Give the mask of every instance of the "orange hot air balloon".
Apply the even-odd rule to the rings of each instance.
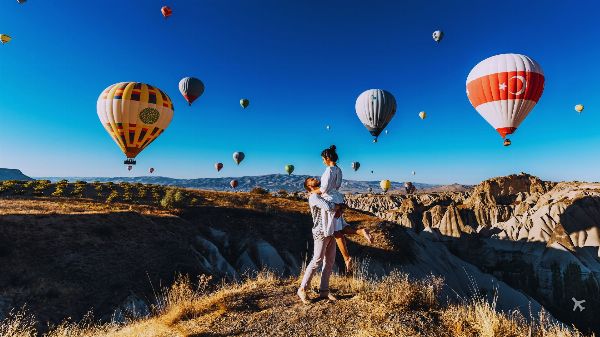
[[[234,190],[238,185],[238,181],[234,179],[235,180],[231,180],[230,185]]]
[[[217,171],[218,172],[223,168],[223,164],[219,162],[214,164],[215,168]]]
[[[545,79],[543,71],[540,65],[528,56],[517,54],[501,54],[483,60],[472,69],[467,78],[466,84],[469,101],[481,116],[505,139],[507,135],[514,133],[518,127],[534,107],[543,93]],[[510,145],[510,141],[505,141],[504,146]]]
[[[167,6],[163,6],[161,9],[161,12],[165,19],[171,16],[172,14],[172,10],[171,8]]]

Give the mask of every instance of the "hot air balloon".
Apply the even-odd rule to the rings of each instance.
[[[128,167],[128,171],[131,171],[133,167],[134,166],[130,165]]]
[[[16,1],[20,4],[23,4],[27,1],[25,0],[18,0]]]
[[[371,170],[371,174],[375,173],[373,172],[375,171]]]
[[[579,113],[580,113],[584,110],[584,106],[580,104],[577,104],[575,107],[575,111]]]
[[[326,128],[327,131],[330,131],[330,125],[327,125]]]
[[[434,41],[439,43],[442,39],[444,35],[443,31],[439,30],[437,30],[433,32],[432,37],[434,40]]]
[[[539,64],[529,57],[521,54],[502,54],[487,58],[475,66],[468,75],[466,83],[468,99],[481,116],[505,139],[507,135],[514,133],[518,127],[539,100],[543,92],[545,79],[542,69]]]
[[[245,156],[246,155],[242,152],[234,152],[233,155],[233,159],[238,165],[244,160]]]
[[[214,164],[215,168],[217,171],[218,172],[223,168],[223,164],[219,162]]]
[[[150,168],[149,170],[150,174],[153,174],[155,170],[154,168]]]
[[[412,171],[412,175],[415,175],[417,173],[414,171]]]
[[[388,191],[390,189],[391,185],[391,181],[389,180],[383,180],[381,181],[380,182],[380,186],[384,193]]]
[[[386,136],[388,134],[388,130],[386,128],[385,132]]]
[[[136,156],[159,136],[169,125],[173,117],[174,109],[172,102],[168,95],[159,89],[147,84],[136,82],[121,82],[112,85],[105,89],[100,95],[97,102],[97,112],[101,123],[126,156],[125,165],[134,165]]]
[[[12,39],[9,35],[5,34],[0,34],[0,42],[3,44],[10,42]]]
[[[411,194],[415,192],[416,188],[413,184],[412,182],[405,182],[404,186],[406,194]]]
[[[293,172],[295,168],[294,165],[287,164],[289,165],[285,165],[285,172],[289,175],[291,175]]]
[[[353,162],[352,161],[351,166],[354,171],[357,171],[360,167],[360,162]]]
[[[242,99],[240,99],[240,105],[245,109],[249,106],[249,102],[250,103],[248,99],[244,98]]]
[[[181,93],[184,97],[190,106],[195,100],[203,94],[205,87],[202,81],[194,77],[186,77],[181,79],[179,83],[179,89]]]
[[[164,6],[161,8],[161,12],[165,19],[171,16],[172,14],[172,9],[168,6]]]
[[[235,180],[231,180],[230,182],[230,186],[234,189],[238,186],[238,181],[234,179]]]
[[[360,120],[370,133],[375,137],[373,142],[377,142],[378,137],[392,119],[396,111],[396,102],[394,96],[390,93],[384,90],[378,89],[369,89],[360,94],[356,101],[355,107],[357,115]]]
[[[421,111],[419,114],[419,116],[422,120],[426,118],[427,116],[426,112],[425,111]]]
[[[368,190],[369,194],[370,193],[373,191],[372,187],[369,187]]]

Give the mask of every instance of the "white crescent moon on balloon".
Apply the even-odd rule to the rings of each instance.
[[[524,77],[525,76],[514,76],[510,78],[509,77],[509,81],[513,79],[514,78],[516,78],[521,81],[523,85],[522,88],[522,89],[515,93],[509,91],[511,94],[516,95],[520,95],[524,93],[526,89],[526,81]]]

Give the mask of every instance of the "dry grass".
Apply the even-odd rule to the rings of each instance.
[[[213,336],[237,335],[242,336],[331,336],[335,335],[358,336],[531,336],[558,337],[583,336],[576,331],[557,325],[545,317],[540,317],[535,324],[528,324],[524,317],[516,313],[505,314],[496,312],[495,303],[490,303],[482,299],[473,299],[465,303],[444,306],[437,300],[443,281],[435,277],[417,281],[409,279],[406,274],[394,273],[378,280],[367,280],[359,273],[354,277],[332,276],[331,288],[341,300],[334,302],[315,300],[309,305],[300,304],[295,294],[299,279],[283,279],[265,271],[254,277],[238,283],[224,284],[214,289],[209,286],[209,279],[201,278],[198,284],[192,285],[188,279],[182,277],[160,296],[154,313],[151,317],[122,324],[95,324],[87,319],[78,324],[66,322],[55,327],[43,336],[50,337],[106,337]],[[0,336],[32,337],[36,334],[32,318],[21,312],[0,323]]]

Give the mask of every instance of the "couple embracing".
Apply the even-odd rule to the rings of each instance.
[[[370,244],[372,240],[368,230],[351,228],[345,221],[343,215],[345,206],[343,195],[339,192],[342,182],[342,171],[337,165],[338,157],[335,145],[322,151],[321,156],[326,167],[320,181],[315,178],[307,178],[304,183],[304,187],[309,193],[309,205],[313,221],[312,231],[314,243],[314,249],[312,258],[306,269],[300,287],[297,292],[302,302],[306,304],[310,303],[307,292],[313,276],[323,263],[319,293],[320,297],[333,301],[337,299],[329,292],[329,280],[335,260],[336,252],[336,245],[340,248],[340,252],[344,258],[347,272],[352,269],[352,259],[349,254],[346,246],[345,235],[352,234],[361,234]]]

